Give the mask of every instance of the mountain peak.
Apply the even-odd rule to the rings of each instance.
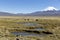
[[[46,8],[42,11],[48,11],[59,10],[57,8],[49,6],[49,7]]]

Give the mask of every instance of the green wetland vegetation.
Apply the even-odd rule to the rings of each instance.
[[[11,16],[13,17],[7,16],[1,16],[0,19],[0,40],[60,40],[60,17],[37,17],[31,16],[33,17],[28,16],[26,17],[22,16],[24,17],[18,16],[20,17]]]

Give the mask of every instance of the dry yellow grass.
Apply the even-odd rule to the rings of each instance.
[[[60,31],[59,30],[60,30],[60,17],[48,17],[48,16],[44,17],[41,16],[39,17],[39,16],[0,16],[0,40],[16,40],[16,38],[19,38],[20,40],[60,40]],[[40,28],[41,27],[45,29],[45,31],[48,31],[54,33],[50,35],[47,35],[47,36],[19,36],[19,37],[17,37],[9,32],[17,31],[20,32],[24,30],[30,30],[35,28]],[[30,27],[30,26],[28,27],[22,24],[19,24],[21,22],[21,23],[25,23],[26,22],[26,23],[28,22],[31,23],[32,22],[32,23],[38,23],[40,26],[32,26]],[[38,21],[35,20],[38,19]],[[28,18],[29,20],[27,20]],[[25,19],[26,19],[26,20]],[[27,21],[26,20],[27,20]]]

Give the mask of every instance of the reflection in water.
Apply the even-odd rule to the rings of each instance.
[[[37,26],[37,24],[35,23],[26,23],[23,25],[28,26]]]
[[[38,34],[34,32],[35,33],[30,32],[32,33],[28,32],[22,32],[24,31],[20,32],[10,32],[15,35],[16,35],[20,36],[18,35],[27,36],[43,36],[43,34]],[[17,24],[21,24],[25,26],[29,26],[27,27],[31,26],[29,27],[36,26],[41,26],[37,23],[34,23],[30,22],[32,23],[28,22],[21,22],[23,23],[18,22]],[[45,29],[41,28],[35,28],[31,30],[35,30],[39,32],[39,31],[43,31]]]
[[[46,29],[42,28],[36,28],[32,30],[40,31],[44,31]]]
[[[39,36],[39,34],[34,33],[22,32],[12,32],[12,34],[17,35],[28,36]]]
[[[21,24],[25,26],[29,26],[27,27],[32,26],[39,26],[39,24],[38,23],[28,22],[17,22],[17,24]]]

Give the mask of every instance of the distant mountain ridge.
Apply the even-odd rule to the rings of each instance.
[[[34,12],[28,15],[31,15],[34,16],[32,15],[37,16],[60,16],[60,10],[56,11],[57,10],[50,10],[46,11],[42,11]]]
[[[60,10],[50,10],[46,11],[39,11],[31,13],[26,14],[22,13],[13,14],[13,13],[4,12],[0,12],[0,16],[60,16]]]
[[[57,9],[57,8],[49,6],[50,7],[48,7],[43,10],[30,13],[25,13],[27,14],[23,13],[15,13],[17,14],[5,12],[0,12],[0,16],[60,16],[60,10]]]

